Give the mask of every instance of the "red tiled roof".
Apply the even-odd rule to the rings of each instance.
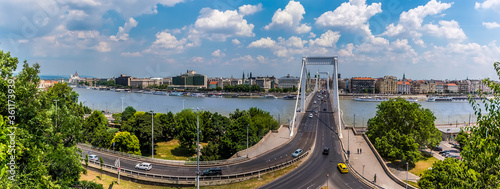
[[[375,80],[373,78],[369,77],[355,77],[352,79],[357,80]]]
[[[218,84],[218,82],[217,81],[213,81],[208,84]]]

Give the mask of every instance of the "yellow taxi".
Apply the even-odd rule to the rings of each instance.
[[[348,173],[348,169],[346,165],[343,163],[338,163],[338,166],[337,167],[341,173]]]

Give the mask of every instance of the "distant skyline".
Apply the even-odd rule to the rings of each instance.
[[[222,0],[209,1],[191,0],[114,1],[96,0],[44,1],[24,0],[14,1],[0,0],[0,50],[10,52],[22,62],[26,60],[30,63],[38,62],[41,66],[41,75],[71,75],[77,70],[79,74],[100,77],[116,77],[123,74],[139,77],[156,77],[175,76],[190,70],[212,77],[230,77],[241,78],[242,73],[252,72],[254,76],[274,76],[279,78],[288,74],[296,76],[300,75],[301,57],[306,56],[339,56],[339,71],[343,78],[362,76],[379,77],[390,75],[401,78],[404,72],[407,78],[418,79],[476,79],[489,78],[498,80],[492,64],[500,59],[500,45],[496,43],[500,37],[500,0],[442,1],[355,0],[345,1],[318,0],[290,1]],[[318,70],[332,69],[325,67],[310,67],[311,75]]]

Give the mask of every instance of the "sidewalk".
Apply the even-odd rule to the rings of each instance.
[[[253,146],[255,148],[249,148],[248,153],[249,158],[254,158],[281,146],[285,144],[291,139],[290,136],[290,131],[288,127],[283,126],[279,129],[277,133],[272,132],[264,139],[258,144]]]
[[[350,159],[349,161],[352,167],[362,176],[371,181],[375,180],[374,179],[374,175],[376,174],[376,184],[384,188],[389,188],[393,189],[398,188],[404,188],[394,181],[387,175],[374,154],[362,136],[363,135],[356,135],[349,129],[342,129],[343,135],[342,141],[345,149],[347,150],[349,145],[350,151]],[[361,153],[357,154],[357,149],[361,149]]]

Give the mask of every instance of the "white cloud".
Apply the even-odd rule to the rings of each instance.
[[[119,55],[127,57],[139,57],[143,55],[139,52],[123,52]]]
[[[487,28],[487,29],[491,29],[498,28],[500,27],[500,24],[496,23],[498,22],[484,22],[481,24]]]
[[[240,41],[237,39],[233,39],[232,42],[233,44],[238,45],[240,44]]]
[[[302,24],[299,22],[303,19],[303,15],[306,13],[303,6],[298,2],[291,0],[283,10],[280,8],[275,12],[272,18],[272,22],[264,27],[266,30],[275,29],[290,29],[299,34],[309,32],[312,28],[306,24]]]
[[[316,36],[317,35],[312,32],[309,33],[309,38],[315,38]]]
[[[160,48],[170,49],[179,48],[183,48],[182,46],[186,43],[186,39],[177,40],[177,38],[169,33],[165,32],[160,32],[156,34],[156,39],[154,43],[153,42],[153,46],[156,46]]]
[[[450,40],[459,41],[459,42],[464,40],[468,38],[466,36],[465,34],[457,22],[453,20],[451,21],[446,21],[442,20],[438,22],[440,26],[439,26],[431,24],[424,25],[423,28],[426,32],[432,35],[439,37],[443,37]]]
[[[218,49],[216,50],[212,53],[212,56],[217,57],[224,57],[225,55],[226,54],[220,51],[222,50]]]
[[[260,55],[259,55],[256,57],[257,59],[260,63],[265,63],[266,62],[266,58],[264,56]]]
[[[487,0],[482,3],[476,2],[475,5],[475,9],[483,8],[484,9],[492,9],[498,12],[500,12],[500,0]]]
[[[271,48],[275,47],[276,43],[277,42],[273,40],[269,37],[265,37],[267,38],[262,38],[249,44],[248,47],[253,48]]]
[[[343,3],[333,11],[329,11],[322,14],[320,17],[316,18],[316,25],[323,27],[334,27],[336,26],[345,27],[349,29],[358,29],[367,24],[368,20],[373,16],[378,13],[382,12],[381,3],[373,3],[370,5],[366,5],[364,0],[351,0],[348,2]]]
[[[247,23],[247,20],[243,19],[244,15],[240,14],[235,10],[231,10],[221,11],[214,9],[207,8],[203,8],[200,12],[200,14],[194,25],[194,28],[190,32],[194,37],[199,37],[197,38],[206,37],[211,40],[224,41],[229,37],[243,36],[244,37],[252,37],[256,35],[253,32],[254,25]]]
[[[243,15],[251,15],[262,10],[262,4],[260,3],[257,5],[244,5],[239,7],[239,13]]]
[[[204,62],[204,58],[202,57],[192,57],[191,61],[192,59],[192,62],[197,63],[203,63]]]
[[[111,50],[111,49],[108,43],[103,41],[99,42],[99,45],[96,46],[96,49],[100,52],[110,52]]]
[[[285,46],[299,48],[303,48],[306,43],[309,41],[303,40],[299,37],[293,36],[286,40],[283,38],[279,37],[278,40],[279,42],[280,40],[280,44],[284,44]]]
[[[330,30],[326,31],[328,32],[323,33],[320,37],[313,40],[309,40],[310,46],[330,47],[335,47],[335,45],[339,39],[341,35],[340,36],[339,32],[334,32]]]
[[[237,62],[241,61],[246,62],[253,62],[254,60],[252,56],[250,55],[247,55],[243,56],[236,58],[231,59],[232,62]]]
[[[114,41],[123,40],[128,40],[128,36],[129,36],[128,32],[133,28],[137,26],[137,24],[138,24],[136,20],[132,18],[128,18],[130,19],[125,23],[123,27],[119,27],[119,30],[116,36],[110,36],[110,39]]]

